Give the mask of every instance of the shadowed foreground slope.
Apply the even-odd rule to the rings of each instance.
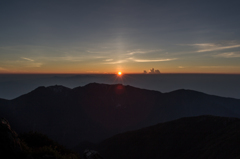
[[[31,132],[22,134],[19,137],[18,135],[15,131],[11,129],[11,127],[9,123],[5,118],[1,118],[0,121],[0,154],[1,158],[8,159],[80,159],[80,155],[75,152],[72,151],[65,148],[61,145],[47,137],[47,136],[40,133],[35,132]]]
[[[183,118],[149,127],[138,130],[116,135],[106,140],[99,144],[99,151],[105,159],[148,159],[168,159],[170,158],[181,159],[185,158],[190,159],[194,158],[195,159],[199,158],[203,159],[208,158],[231,159],[240,157],[240,119],[236,118],[232,118],[211,116],[200,116],[198,117],[193,117]]]

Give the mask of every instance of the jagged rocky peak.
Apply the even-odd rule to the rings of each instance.
[[[90,83],[84,86],[85,87],[91,87],[92,88],[102,86],[107,86],[109,84],[103,84],[97,83],[93,82],[95,83]]]
[[[90,83],[84,86],[87,87],[99,87],[112,86],[118,86],[119,85],[124,86],[121,84],[109,84],[97,83],[93,82],[95,83]]]
[[[55,93],[59,93],[71,90],[71,89],[61,85],[53,85],[55,86],[50,86],[46,88],[49,89],[55,92]]]
[[[98,90],[102,90],[102,91],[110,87],[112,87],[112,85],[107,84],[103,84],[97,83],[93,82],[95,83],[90,83],[84,86],[83,88],[90,90],[96,90],[94,91]]]

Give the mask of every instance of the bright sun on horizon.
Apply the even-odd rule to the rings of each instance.
[[[118,75],[121,76],[122,74],[121,70],[120,72],[119,70]]]

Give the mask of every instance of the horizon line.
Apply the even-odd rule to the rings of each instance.
[[[117,75],[117,73],[0,73],[0,75]],[[177,74],[205,74],[212,75],[210,74],[215,75],[240,75],[240,73],[123,73],[122,76],[127,75],[156,75]]]

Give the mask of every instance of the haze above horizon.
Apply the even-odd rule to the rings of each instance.
[[[111,1],[107,0],[97,1],[92,0],[88,1],[41,0],[41,1],[22,0],[0,1],[0,74],[53,74],[115,74],[120,71],[124,74],[151,72],[150,68],[154,68],[162,73],[196,73],[219,74],[240,74],[240,9],[239,11],[240,1],[236,0],[231,0],[227,1],[223,0],[184,0],[180,1],[174,0],[131,0]]]

